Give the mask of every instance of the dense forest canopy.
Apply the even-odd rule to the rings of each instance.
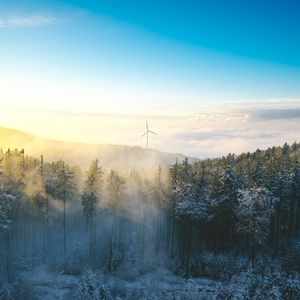
[[[186,159],[164,168],[158,167],[151,179],[133,170],[126,176],[115,169],[104,173],[99,160],[95,159],[86,172],[61,160],[54,162],[45,162],[42,156],[38,158],[27,156],[23,149],[0,151],[0,268],[1,284],[14,282],[25,260],[34,264],[45,263],[54,265],[66,274],[81,275],[85,265],[111,274],[126,262],[135,265],[151,260],[166,265],[176,273],[187,278],[194,278],[202,275],[224,279],[221,274],[214,273],[205,265],[204,258],[212,254],[215,258],[224,255],[236,261],[241,257],[248,261],[252,269],[256,269],[262,258],[279,261],[287,280],[299,278],[300,264],[299,254],[300,208],[300,144],[296,143],[238,155],[230,154],[222,158],[201,160],[191,163]],[[300,293],[299,289],[291,289],[293,294]],[[282,295],[291,291],[280,290]]]

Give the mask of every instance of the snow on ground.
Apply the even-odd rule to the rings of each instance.
[[[74,287],[79,280],[75,276],[59,274],[58,273],[50,272],[47,265],[44,264],[37,267],[30,271],[23,271],[20,275],[22,281],[30,290],[37,300],[50,300],[54,299],[59,300],[66,299],[67,296]]]
[[[123,282],[127,295],[136,295],[136,299],[140,299],[139,295],[147,296],[151,299],[189,299],[193,300],[200,299],[216,299],[218,291],[218,286],[215,281],[207,279],[189,279],[187,280],[174,274],[165,268],[161,268],[143,275],[139,279],[132,282]]]
[[[22,281],[30,290],[35,299],[42,300],[82,299],[128,299],[132,300],[137,299],[174,299],[178,300],[185,299],[193,300],[204,299],[211,300],[216,299],[218,292],[219,284],[215,281],[203,278],[186,280],[163,268],[158,269],[140,276],[130,276],[131,271],[135,270],[126,270],[126,272],[118,272],[113,275],[106,275],[89,271],[88,275],[78,276],[66,275],[49,271],[47,265],[40,265],[32,270],[22,272],[20,275]],[[99,294],[90,293],[91,286],[106,291]]]

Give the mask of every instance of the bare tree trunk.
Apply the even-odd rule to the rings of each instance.
[[[12,281],[11,280],[11,255],[10,235],[10,231],[11,230],[7,229],[6,234],[6,270],[8,282]]]
[[[113,251],[113,243],[114,227],[114,216],[112,216],[111,219],[110,234],[109,247],[109,252],[108,267],[108,271],[111,272],[112,270]]]
[[[92,233],[92,220],[90,216],[89,221],[89,256],[92,257],[92,238],[93,240]]]
[[[67,240],[66,233],[66,178],[64,162],[63,163],[63,222],[64,240],[64,258],[66,258],[66,253],[67,245],[66,238]]]
[[[186,278],[187,280],[190,276],[190,248],[191,244],[192,230],[192,225],[190,219],[190,218],[187,219],[187,223],[186,242],[186,267],[185,265],[186,271]]]
[[[63,207],[64,205],[63,210],[63,223],[64,239],[64,259],[66,256],[66,203],[65,198],[64,196]]]

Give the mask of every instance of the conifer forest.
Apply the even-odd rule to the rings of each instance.
[[[145,170],[105,170],[98,159],[91,161],[88,170],[83,170],[77,165],[71,165],[61,160],[53,162],[45,160],[43,156],[33,157],[26,154],[26,149],[2,149],[0,156],[0,299],[220,299],[300,299],[300,144],[294,143],[238,155],[232,154],[219,158],[189,161],[188,157],[167,167],[158,166],[151,174]],[[54,288],[48,282],[56,282]]]
[[[4,0],[0,0],[0,300],[300,300],[300,15],[300,0]]]

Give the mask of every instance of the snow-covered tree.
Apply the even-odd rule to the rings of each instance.
[[[12,227],[12,212],[14,207],[16,203],[17,198],[12,191],[10,186],[7,186],[2,183],[0,186],[0,232],[4,233],[6,237],[5,239],[6,265],[6,271],[7,277],[10,281],[11,273],[11,234],[10,234]]]
[[[89,229],[90,250],[89,248],[90,257],[92,254],[93,246],[95,238],[95,231],[96,211],[96,207],[97,203],[99,203],[101,195],[103,180],[103,174],[102,169],[97,159],[93,161],[87,172],[82,194],[81,198],[82,198],[83,213],[86,219]]]
[[[274,205],[276,200],[269,191],[263,188],[249,188],[247,189],[239,190],[238,201],[237,214],[238,220],[237,227],[237,231],[245,236],[248,240],[251,246],[251,251],[250,256],[252,260],[253,266],[255,261],[256,255],[256,250],[258,245],[263,245],[268,238],[269,228],[271,217],[274,212]]]
[[[5,231],[10,229],[10,227],[12,220],[10,216],[11,214],[11,210],[12,210],[17,198],[16,197],[11,191],[9,187],[2,183],[0,186],[0,230],[4,230]]]
[[[75,177],[70,167],[66,165],[64,161],[60,160],[52,165],[51,171],[48,175],[48,177],[46,180],[45,190],[48,194],[57,199],[63,202],[63,236],[64,244],[63,242],[64,255],[66,255],[67,247],[67,241],[66,218],[66,205],[67,201],[72,199],[77,192],[76,187]]]
[[[121,203],[122,199],[124,196],[124,191],[125,179],[121,176],[116,171],[112,170],[111,171],[107,179],[107,182],[106,191],[109,203],[109,207],[111,214],[110,234],[109,245],[109,250],[108,269],[111,270],[113,261],[113,245],[116,229],[116,224],[115,226],[116,221],[116,217],[117,213],[121,213],[122,209]]]

